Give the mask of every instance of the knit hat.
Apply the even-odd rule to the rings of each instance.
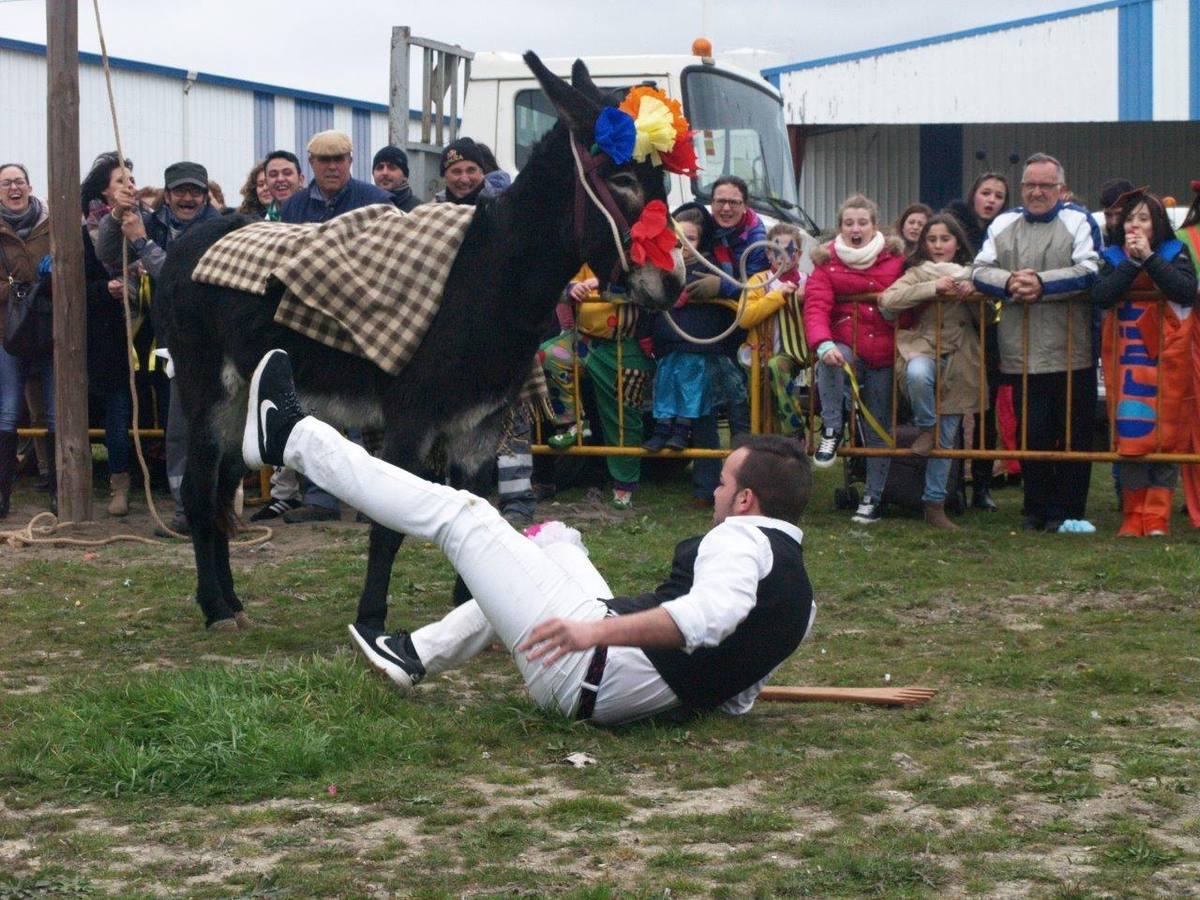
[[[1134,190],[1134,186],[1129,180],[1119,178],[1107,181],[1101,186],[1100,197],[1102,209],[1110,209],[1117,204],[1122,195]]]
[[[168,166],[164,172],[164,187],[169,190],[185,184],[196,186],[206,191],[208,190],[208,176],[206,168],[201,164],[185,161],[181,161]]]
[[[352,153],[352,143],[350,137],[344,133],[336,130],[326,130],[313,135],[308,143],[307,148],[308,153],[314,156],[340,156]]]
[[[387,162],[392,164],[399,168],[404,174],[407,179],[409,172],[408,159],[406,153],[401,149],[393,145],[389,145],[380,149],[375,155],[372,162],[372,170],[382,162]]]
[[[442,153],[440,167],[440,174],[444,175],[447,169],[456,163],[464,161],[475,162],[482,170],[484,166],[483,155],[478,146],[471,138],[463,137],[455,141],[446,147]]]

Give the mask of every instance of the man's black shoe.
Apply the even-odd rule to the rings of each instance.
[[[392,634],[376,630],[365,625],[355,623],[348,626],[352,638],[372,665],[390,678],[402,695],[407,695],[415,685],[421,681],[426,673],[408,633],[403,631]]]
[[[259,363],[251,378],[245,429],[242,449],[245,462],[252,470],[266,465],[283,465],[283,455],[287,440],[294,425],[305,416],[295,392],[289,358],[283,350],[275,349],[268,352]]]

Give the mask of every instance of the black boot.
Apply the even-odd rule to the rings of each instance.
[[[665,443],[665,448],[669,450],[680,451],[687,449],[691,443],[693,419],[676,417],[669,437]]]
[[[972,507],[991,512],[997,511],[998,507],[996,503],[990,494],[988,487],[980,485],[976,485],[973,494]]]
[[[642,444],[642,448],[649,452],[657,452],[663,449],[671,435],[672,427],[672,420],[668,419],[656,420],[654,429],[652,435]]]
[[[6,518],[10,510],[11,495],[15,478],[17,466],[16,448],[17,444],[17,435],[15,431],[9,432],[0,432],[0,519]]]
[[[47,459],[47,473],[49,508],[50,512],[57,516],[58,512],[57,483],[57,471],[55,437],[54,432],[49,432],[46,437]]]

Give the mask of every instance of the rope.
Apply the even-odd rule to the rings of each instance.
[[[625,253],[618,226],[610,213],[593,191],[584,171],[576,140],[572,134],[569,139],[578,179],[590,199],[603,216],[609,225],[622,267],[623,272],[629,273],[630,268],[629,263]]]
[[[161,546],[162,541],[130,534],[115,535],[105,539],[89,540],[61,537],[54,537],[55,533],[77,523],[59,522],[53,513],[45,512],[37,515],[21,530],[0,532],[0,541],[6,541],[16,547],[33,544],[46,544],[84,546],[99,546],[120,541],[132,541]],[[129,293],[129,270],[128,241],[122,236],[122,303],[127,343],[126,349],[129,366],[129,386],[132,403],[132,422],[139,422],[140,414],[134,362],[136,358]],[[106,42],[99,9],[99,0],[93,0],[93,4],[116,148],[118,166],[125,181],[129,184],[129,176],[122,145]],[[187,540],[188,536],[174,531],[160,517],[152,494],[150,474],[145,458],[138,429],[132,429],[137,460],[143,477],[143,489],[148,510],[152,518],[163,531],[176,538]],[[261,532],[260,536],[230,543],[234,546],[252,546],[271,539],[273,532],[268,526],[256,526],[250,527]],[[35,524],[48,519],[47,524]]]

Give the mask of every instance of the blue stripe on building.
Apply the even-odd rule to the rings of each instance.
[[[374,149],[371,145],[371,121],[370,114],[367,110],[353,109],[352,114],[352,131],[351,138],[354,150],[352,173],[353,177],[367,182],[371,181],[371,165]]]
[[[936,210],[944,208],[948,203],[961,195],[963,178],[963,130],[961,125],[954,124],[920,125],[920,173],[919,194],[922,201]]]
[[[1200,120],[1200,0],[1189,0],[1189,119],[1194,120]]]
[[[1149,0],[1142,1],[1125,5],[1118,8],[1118,118],[1122,121],[1153,121],[1153,3]]]
[[[253,108],[254,130],[254,150],[256,159],[263,160],[267,154],[276,149],[275,140],[275,119],[274,96],[257,90],[254,94]]]
[[[307,181],[312,178],[312,171],[308,164],[306,149],[310,138],[316,133],[333,128],[334,112],[332,104],[296,99],[295,104],[295,145]]]

